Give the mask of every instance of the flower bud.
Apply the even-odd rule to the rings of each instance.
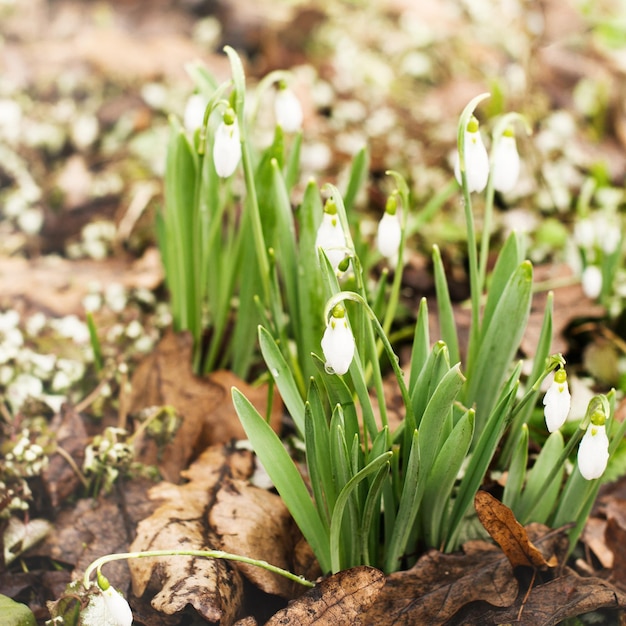
[[[565,422],[570,409],[571,398],[567,381],[566,371],[562,368],[555,371],[553,381],[545,395],[543,400],[546,425],[549,432],[553,432],[559,429]]]
[[[233,174],[241,158],[241,154],[240,133],[236,116],[232,109],[228,109],[225,113],[222,121],[216,129],[213,148],[213,158],[216,171],[221,178],[227,178]]]
[[[520,169],[520,158],[517,150],[515,137],[511,129],[507,129],[499,139],[496,144],[493,156],[493,168],[492,172],[494,189],[502,193],[506,193],[512,190],[518,180]]]
[[[98,571],[97,580],[97,591],[89,596],[89,603],[82,613],[80,623],[84,626],[132,626],[133,620],[133,615],[130,607],[127,601],[121,593],[113,587],[102,573]]]
[[[194,93],[187,99],[183,117],[183,124],[186,130],[193,132],[202,126],[207,105],[207,100],[201,93]]]
[[[343,375],[347,372],[354,356],[355,348],[355,342],[351,331],[348,325],[345,310],[342,305],[338,305],[333,308],[331,316],[321,341],[321,345],[326,362],[325,365],[326,371],[331,374]]]
[[[489,174],[489,158],[480,133],[478,121],[473,115],[466,126],[464,147],[465,151],[465,168],[469,192],[481,192],[486,186]],[[455,176],[458,183],[462,185],[462,179],[460,167],[460,159],[457,152],[454,168]]]

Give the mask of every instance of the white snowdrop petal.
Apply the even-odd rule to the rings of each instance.
[[[470,192],[482,192],[486,186],[489,174],[489,158],[481,136],[479,131],[471,132],[465,130],[465,164],[468,187]],[[460,165],[460,160],[457,153],[455,163],[455,176],[458,183],[462,184]]]
[[[515,138],[507,135],[503,135],[496,146],[494,155],[492,176],[493,176],[494,189],[503,193],[507,193],[513,189],[518,179],[520,171],[520,158],[517,150]]]
[[[345,317],[339,318],[332,316],[324,333],[321,343],[323,353],[326,360],[326,369],[331,373],[342,375],[347,372],[354,356],[355,348],[354,338],[349,328]]]
[[[600,268],[594,265],[588,265],[583,271],[581,278],[581,282],[583,291],[586,296],[591,299],[597,299],[601,293],[602,287],[602,273]]]
[[[303,112],[300,102],[292,90],[288,89],[280,89],[276,95],[274,106],[276,119],[277,124],[281,126],[284,131],[290,133],[296,132],[301,129],[303,118]]]
[[[549,432],[553,432],[561,427],[566,420],[570,409],[571,401],[571,397],[567,382],[559,383],[553,381],[545,395],[543,400],[546,425]]]
[[[228,178],[233,174],[241,158],[241,153],[240,134],[237,120],[234,120],[233,124],[228,125],[223,122],[221,122],[216,130],[213,151],[213,158],[216,171],[221,178]]]
[[[317,232],[315,247],[323,249],[335,271],[337,270],[338,266],[345,257],[346,238],[337,215],[324,212],[322,220]]]
[[[588,480],[596,479],[601,477],[605,470],[608,462],[609,454],[608,450],[609,446],[609,442],[605,426],[599,426],[590,424],[580,443],[577,458],[579,471],[584,478]]]
[[[388,259],[394,258],[397,254],[401,239],[401,226],[399,218],[397,214],[393,215],[385,212],[379,223],[377,234],[377,247],[380,253]]]

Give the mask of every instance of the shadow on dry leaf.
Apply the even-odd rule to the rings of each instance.
[[[138,443],[138,460],[147,465],[156,465],[165,479],[171,482],[178,482],[181,472],[195,455],[210,445],[229,442],[233,439],[246,439],[245,434],[231,402],[231,386],[237,386],[264,415],[266,410],[267,397],[266,388],[252,387],[230,372],[218,371],[204,377],[194,376],[192,369],[192,357],[193,341],[190,334],[169,331],[152,354],[143,361],[137,369],[132,380],[131,412],[136,412],[150,406],[172,406],[183,419],[174,439],[160,452],[155,442],[147,437]],[[271,422],[274,429],[279,430],[282,412],[280,399],[275,393]]]

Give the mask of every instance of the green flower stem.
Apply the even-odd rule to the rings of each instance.
[[[146,558],[170,556],[191,556],[203,558],[223,559],[250,564],[280,575],[290,580],[307,587],[315,587],[315,583],[293,573],[271,564],[263,560],[254,559],[240,555],[230,553],[219,550],[156,550],[152,551],[121,553],[106,555],[92,562],[86,570],[83,579],[83,586],[87,589],[90,585],[90,580],[91,576],[94,571],[100,572],[103,565],[111,561],[141,558]]]
[[[465,132],[469,121],[477,105],[483,100],[489,97],[490,93],[483,93],[472,99],[465,107],[460,117],[457,132],[457,144],[459,156],[459,164],[461,175],[463,199],[467,232],[472,316],[471,321],[467,369],[469,372],[475,357],[473,352],[478,349],[480,326],[480,310],[481,288],[479,277],[476,236],[470,194],[468,186],[465,159]]]

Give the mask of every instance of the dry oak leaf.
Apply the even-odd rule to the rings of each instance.
[[[446,623],[466,604],[481,600],[496,606],[508,606],[514,602],[519,588],[510,563],[488,544],[485,550],[466,554],[445,554],[432,550],[422,556],[410,570],[398,572],[389,575],[385,586],[364,617],[364,623],[378,626],[427,624],[433,626]]]
[[[267,400],[266,388],[253,388],[230,372],[215,372],[206,377],[195,376],[192,370],[193,339],[189,333],[176,333],[169,331],[164,337],[153,352],[139,365],[132,379],[131,413],[153,406],[172,406],[183,419],[173,439],[163,450],[159,451],[155,440],[145,437],[137,442],[138,460],[146,465],[157,465],[164,479],[175,483],[179,481],[181,470],[188,466],[190,459],[208,446],[246,437],[231,401],[231,387],[236,385],[261,412],[265,412]],[[273,428],[278,431],[282,415],[280,399],[275,396],[271,421]]]
[[[525,529],[516,519],[511,509],[485,491],[480,490],[476,493],[474,505],[479,519],[481,523],[495,542],[499,545],[513,567],[525,566],[543,570],[556,566],[559,561],[554,556],[547,562],[540,550],[532,544]]]
[[[382,572],[374,568],[366,566],[361,566],[341,571],[322,581],[315,587],[283,609],[277,612],[264,626],[354,626],[378,624],[367,619],[365,612],[376,600],[385,583],[385,578]]]
[[[485,626],[515,623],[527,626],[555,626],[570,618],[603,608],[622,610],[626,609],[626,595],[604,580],[594,577],[583,577],[566,567],[561,575],[543,584],[534,586],[531,594],[526,599],[522,593],[511,606],[500,608],[494,608],[479,603],[468,606],[451,620],[447,622],[447,626]]]
[[[191,481],[181,486],[163,482],[149,491],[149,498],[165,500],[152,515],[139,523],[136,537],[130,551],[165,550],[204,550],[219,549],[219,539],[207,524],[207,512],[215,498],[215,493],[228,478],[243,479],[251,474],[254,465],[250,452],[230,449],[221,446],[207,449],[182,476]],[[168,557],[133,559],[129,561],[134,594],[141,597],[152,581],[157,592],[150,604],[157,610],[170,615],[182,611],[189,603],[205,619],[227,626],[235,621],[243,601],[243,580],[237,568],[227,561],[215,559],[174,556]]]
[[[225,482],[217,493],[209,512],[209,524],[219,538],[222,550],[267,562],[310,579],[318,578],[321,572],[310,548],[302,536],[280,496],[253,486],[244,481],[233,479]],[[290,599],[302,594],[305,587],[282,576],[249,564],[235,563],[236,567],[252,582],[264,592]]]

